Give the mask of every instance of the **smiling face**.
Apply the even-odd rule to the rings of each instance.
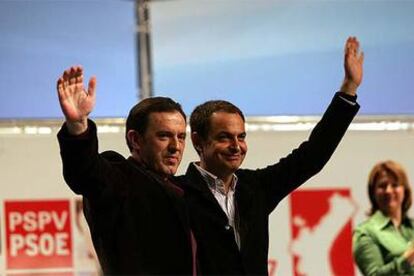
[[[209,125],[209,130],[206,137],[204,139],[196,133],[192,134],[193,143],[200,155],[200,166],[220,178],[225,178],[233,174],[241,165],[245,157],[247,151],[245,124],[242,118],[237,113],[219,112],[215,112],[210,116]]]
[[[398,182],[396,177],[384,171],[379,176],[375,186],[374,192],[375,200],[379,209],[383,213],[389,216],[397,212],[401,212],[405,194],[404,186]]]
[[[368,193],[371,206],[370,215],[374,214],[377,210],[381,210],[385,215],[392,216],[399,215],[399,211],[402,216],[405,216],[412,203],[412,199],[411,197],[412,193],[406,172],[400,164],[392,160],[378,162],[372,169],[368,178]]]
[[[154,171],[162,175],[174,175],[176,172],[181,161],[185,145],[186,129],[186,122],[182,115],[178,112],[154,112],[149,115],[147,127],[144,134],[142,135],[132,129],[129,135],[133,142],[133,157]]]

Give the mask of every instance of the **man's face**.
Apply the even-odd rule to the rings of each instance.
[[[186,127],[186,123],[182,115],[178,112],[156,112],[150,114],[147,129],[143,136],[138,135],[139,152],[139,156],[142,162],[151,169],[162,175],[174,175],[182,159],[183,152],[185,147]]]
[[[197,140],[199,150],[200,152],[201,166],[205,169],[218,177],[227,177],[234,173],[241,165],[245,157],[247,150],[245,126],[244,122],[238,113],[214,112],[210,119],[210,128],[206,139],[198,138],[199,139],[193,139],[193,142]]]

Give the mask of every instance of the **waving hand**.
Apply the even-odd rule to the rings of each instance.
[[[92,77],[89,81],[87,91],[85,88],[83,82],[83,69],[79,66],[72,66],[72,67],[64,71],[63,75],[57,80],[57,88],[60,104],[62,111],[65,116],[67,125],[70,133],[76,135],[83,133],[87,128],[87,120],[89,113],[93,110],[95,103],[96,78]]]

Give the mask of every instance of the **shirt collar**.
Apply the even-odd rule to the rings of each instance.
[[[372,215],[372,219],[379,229],[383,229],[387,227],[388,225],[392,225],[392,222],[390,218],[382,213],[380,210],[378,210]],[[406,216],[405,215],[402,219],[402,224],[404,225],[413,226],[411,220]]]
[[[375,224],[378,228],[378,229],[382,229],[389,225],[390,224],[392,224],[391,219],[383,214],[380,210],[378,210],[372,215],[372,219]]]
[[[213,174],[209,172],[201,167],[199,162],[193,162],[193,163],[202,176],[208,185],[210,189],[218,191],[223,194],[225,194],[224,183],[223,181]],[[234,173],[233,176],[231,184],[229,188],[229,191],[235,191],[235,189],[238,179],[237,177]]]

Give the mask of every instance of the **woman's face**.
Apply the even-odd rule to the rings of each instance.
[[[375,199],[379,209],[386,215],[391,215],[402,210],[402,205],[405,195],[404,186],[398,183],[397,179],[392,175],[383,172],[379,177],[376,183],[375,190]]]

